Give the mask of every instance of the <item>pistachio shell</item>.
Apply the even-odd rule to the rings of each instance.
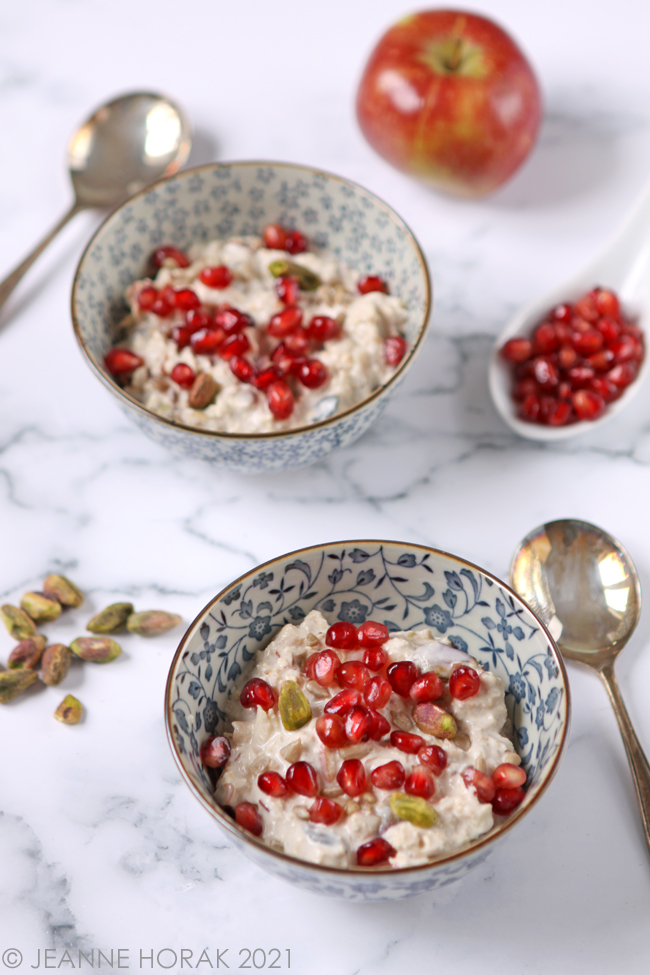
[[[118,643],[107,636],[102,637],[79,637],[70,644],[70,650],[77,656],[84,660],[92,662],[103,663],[112,661],[122,653],[122,649]]]
[[[33,669],[37,669],[45,648],[46,640],[44,636],[37,634],[36,636],[28,638],[22,641],[12,650],[8,660],[8,665],[9,669],[19,669],[25,667]]]
[[[0,673],[0,703],[6,703],[14,699],[28,689],[38,678],[36,672],[29,668],[22,668],[17,670],[11,670],[6,672]]]
[[[50,599],[45,594],[38,592],[28,592],[23,595],[20,602],[21,607],[35,622],[46,622],[55,620],[61,615],[61,605],[57,599]]]
[[[63,723],[70,724],[75,724],[79,723],[83,709],[80,701],[72,695],[68,694],[58,707],[54,713],[54,718]]]
[[[295,681],[287,680],[282,683],[279,696],[278,707],[282,722],[285,729],[291,731],[296,730],[308,723],[312,715],[310,704],[305,696],[299,688]]]
[[[147,636],[157,636],[173,628],[182,622],[182,618],[179,614],[174,614],[159,610],[153,610],[130,614],[128,618],[127,623],[127,627],[130,632],[140,635]]]
[[[44,581],[43,588],[43,592],[48,598],[57,600],[63,606],[75,608],[81,605],[84,599],[83,593],[68,579],[64,576],[56,574],[49,574]]]
[[[5,604],[0,609],[0,615],[10,635],[16,639],[21,640],[32,637],[37,636],[37,629],[35,624],[25,611],[9,604]]]
[[[133,614],[134,609],[133,604],[122,602],[109,605],[87,623],[86,628],[91,632],[103,634],[107,634],[115,632],[124,627],[130,615]]]
[[[390,796],[390,805],[393,812],[399,819],[406,820],[421,828],[429,828],[437,823],[438,817],[436,810],[423,798],[396,792]]]
[[[287,276],[295,277],[298,281],[300,289],[304,291],[314,291],[320,286],[322,282],[319,276],[307,268],[297,263],[281,259],[272,262],[269,266],[269,271],[274,277]]]
[[[191,408],[199,410],[204,409],[213,402],[220,389],[219,385],[210,374],[202,372],[198,374],[189,392],[188,399],[188,403]]]
[[[439,739],[454,739],[458,730],[454,717],[441,707],[429,702],[425,702],[416,705],[413,712],[413,719],[420,730]]]
[[[62,644],[52,644],[46,648],[42,658],[41,669],[41,678],[46,685],[53,686],[60,684],[67,675],[71,664],[71,652],[69,648]]]

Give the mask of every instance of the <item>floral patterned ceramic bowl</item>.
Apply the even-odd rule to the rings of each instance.
[[[356,901],[398,899],[430,891],[459,879],[484,860],[539,800],[557,769],[567,739],[570,703],[566,671],[550,634],[522,600],[508,586],[484,570],[453,555],[412,544],[388,541],[346,541],[303,549],[272,560],[239,578],[215,597],[196,618],[181,641],[171,667],[166,690],[166,722],[169,741],[181,774],[192,792],[242,852],[272,874],[311,891]],[[286,622],[300,622],[311,609],[319,609],[330,623],[344,619],[358,625],[370,618],[384,622],[392,631],[426,625],[464,649],[506,681],[506,704],[513,724],[515,745],[528,776],[527,794],[521,806],[504,822],[462,850],[425,865],[401,869],[342,869],[303,862],[268,847],[243,830],[214,802],[211,782],[198,757],[202,740],[226,728],[228,701],[241,687],[257,656]]]
[[[212,164],[178,173],[131,198],[108,217],[87,246],[76,272],[72,294],[72,315],[76,337],[93,371],[145,434],[172,450],[245,473],[281,470],[313,463],[335,449],[353,443],[377,419],[413,361],[421,345],[429,317],[431,294],[427,264],[413,235],[393,210],[370,192],[345,179],[304,166],[263,162],[240,162],[228,164]],[[359,272],[379,274],[389,282],[391,292],[402,299],[410,312],[404,331],[410,349],[389,381],[353,407],[307,427],[265,434],[226,434],[192,428],[153,413],[122,390],[104,368],[104,356],[127,309],[123,294],[130,283],[144,275],[153,248],[167,242],[186,249],[191,243],[239,234],[257,234],[269,221],[294,226],[307,234],[314,249],[327,249]]]

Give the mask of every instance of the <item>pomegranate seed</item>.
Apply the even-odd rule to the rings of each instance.
[[[283,343],[287,353],[293,356],[297,355],[301,356],[308,351],[310,342],[308,333],[303,327],[299,327],[284,337]]]
[[[284,250],[287,236],[287,231],[279,224],[273,223],[266,226],[263,231],[263,238],[265,245],[268,249],[275,249]]]
[[[289,305],[280,312],[272,316],[267,327],[268,334],[273,337],[282,338],[297,328],[302,325],[303,315],[302,309],[295,305]]]
[[[513,811],[522,801],[525,796],[524,790],[520,788],[498,788],[492,801],[493,811],[499,815],[506,815]]]
[[[373,648],[381,646],[389,639],[389,630],[385,625],[372,620],[368,620],[361,625],[357,632],[357,641],[359,646],[363,648]]]
[[[179,351],[191,343],[190,342],[193,333],[185,326],[177,326],[172,329],[171,336],[175,342]]]
[[[165,297],[159,296],[153,303],[150,310],[159,317],[164,318],[168,317],[172,314],[173,306]]]
[[[480,802],[490,803],[495,796],[495,787],[491,777],[470,766],[463,771],[462,776],[468,788],[474,788],[476,794]]]
[[[229,306],[223,306],[216,310],[214,321],[215,326],[222,328],[224,332],[228,335],[239,333],[245,328],[250,327],[254,327],[254,321],[249,315]]]
[[[175,294],[174,303],[176,308],[184,311],[188,311],[198,309],[200,302],[198,297],[194,291],[188,288],[178,290]]]
[[[358,645],[357,634],[357,629],[355,625],[349,622],[338,622],[328,628],[325,639],[326,644],[337,649],[349,650],[356,649]]]
[[[373,723],[373,719],[368,709],[361,705],[354,705],[347,713],[345,717],[345,732],[349,741],[356,744],[365,741],[369,738]]]
[[[232,273],[228,267],[224,265],[210,267],[206,267],[201,270],[199,277],[202,283],[211,288],[221,290],[227,288],[231,283],[233,278]]]
[[[358,690],[362,690],[371,677],[367,667],[360,661],[353,660],[340,665],[336,671],[336,677],[338,681],[343,687],[350,688],[354,688]]]
[[[620,315],[620,306],[618,298],[611,290],[600,289],[595,289],[594,300],[596,308],[600,315],[616,318]]]
[[[255,371],[253,366],[247,359],[242,356],[237,355],[233,355],[229,361],[230,368],[232,372],[241,382],[248,383],[252,381]]]
[[[573,367],[578,360],[578,354],[573,346],[563,346],[558,353],[558,363],[561,369],[567,370]]]
[[[183,363],[178,363],[172,370],[170,375],[172,380],[184,389],[189,389],[194,383],[196,376],[193,370],[187,365]]]
[[[392,731],[390,737],[390,744],[394,747],[409,754],[417,754],[421,748],[425,745],[425,741],[421,736],[403,731]]]
[[[573,347],[579,355],[588,356],[597,353],[602,349],[604,342],[603,336],[597,329],[592,329],[582,332],[576,332],[573,338],[572,343]]]
[[[279,372],[281,376],[290,375],[297,376],[306,360],[304,356],[289,352],[284,342],[281,342],[272,353],[272,360],[274,368]]]
[[[119,348],[112,348],[106,354],[104,360],[106,368],[112,375],[119,376],[131,373],[143,364],[143,359],[139,356],[127,349]]]
[[[310,389],[315,389],[325,384],[329,378],[329,374],[325,365],[317,359],[307,360],[301,367],[298,377],[303,385]]]
[[[303,234],[296,230],[292,230],[287,233],[285,241],[284,248],[287,252],[293,255],[305,252],[308,248],[307,241]]]
[[[190,262],[186,254],[180,250],[170,245],[158,247],[154,252],[151,259],[154,266],[158,268],[164,266],[174,266],[180,268],[185,268],[189,266]]]
[[[592,292],[581,297],[575,304],[575,309],[576,313],[589,322],[597,321],[599,314]]]
[[[281,276],[276,279],[275,287],[276,293],[279,299],[286,305],[293,305],[299,300],[300,294],[300,288],[298,278],[291,276]]]
[[[242,334],[232,334],[223,340],[218,349],[218,354],[222,359],[227,360],[236,355],[241,356],[249,350],[250,344],[246,335]]]
[[[388,654],[380,647],[370,648],[364,652],[363,659],[364,664],[372,671],[378,671],[382,669],[387,662],[388,658]]]
[[[357,287],[360,294],[366,294],[372,292],[378,292],[389,293],[388,284],[381,277],[373,275],[368,276],[364,276],[359,279]]]
[[[405,769],[399,761],[395,760],[378,767],[372,771],[370,776],[372,784],[376,787],[388,791],[402,788],[406,778]]]
[[[337,672],[340,667],[340,659],[336,653],[330,649],[326,649],[314,655],[315,659],[312,668],[313,678],[319,685],[327,687],[332,685],[338,676]],[[345,686],[354,686],[347,683]]]
[[[436,775],[440,775],[446,767],[448,759],[447,754],[443,748],[435,745],[426,745],[418,751],[417,756],[420,763],[427,766]]]
[[[353,798],[358,796],[367,790],[367,777],[365,769],[361,761],[357,759],[348,759],[342,763],[336,777],[337,782],[346,794]]]
[[[611,349],[603,349],[602,351],[588,357],[586,361],[588,367],[598,372],[604,372],[613,367],[614,353]]]
[[[396,855],[395,849],[383,838],[378,837],[359,846],[356,853],[357,866],[368,867],[377,866],[387,862],[392,857]]]
[[[173,308],[175,305],[175,299],[176,291],[171,285],[167,285],[160,290],[159,296],[163,299]]]
[[[588,321],[584,318],[578,317],[574,317],[571,324],[572,330],[572,340],[573,338],[573,333],[578,332],[578,333],[591,331],[595,323]]]
[[[573,309],[571,305],[567,304],[562,304],[554,307],[552,314],[554,319],[561,322],[570,322],[573,316]]]
[[[606,374],[606,377],[611,383],[620,388],[626,387],[636,378],[637,370],[636,364],[632,362],[626,362],[617,365]]]
[[[432,771],[427,767],[423,765],[419,765],[412,771],[406,779],[404,790],[407,794],[419,796],[426,799],[430,798],[435,794],[436,788],[435,780]]]
[[[259,389],[265,391],[271,383],[276,382],[280,377],[273,367],[268,367],[253,378],[253,385]]]
[[[636,339],[636,340],[642,347],[645,340],[643,331],[637,326],[630,324],[625,324],[621,331],[621,335],[628,335]]]
[[[220,329],[211,329],[203,328],[190,335],[190,344],[195,354],[203,354],[208,355],[215,354],[224,341],[224,332]]]
[[[266,389],[267,402],[272,413],[276,419],[287,419],[293,411],[294,405],[294,399],[292,391],[286,383],[282,380],[276,380],[268,385]]]
[[[409,695],[414,702],[419,703],[437,700],[443,694],[443,684],[439,676],[433,672],[426,672],[413,683],[409,691]]]
[[[552,426],[560,426],[565,425],[575,420],[575,416],[570,402],[564,400],[557,403],[549,413],[547,419],[547,423]]]
[[[261,836],[263,831],[263,822],[255,806],[249,802],[242,802],[235,807],[235,818],[238,825],[249,832],[256,836]]]
[[[581,389],[574,393],[572,399],[573,406],[580,420],[594,420],[600,417],[604,413],[606,406],[604,399],[598,393],[585,389]]]
[[[220,768],[226,765],[231,753],[231,745],[227,738],[223,736],[211,736],[204,741],[200,748],[200,758],[203,765],[212,768]]]
[[[151,286],[147,286],[140,291],[137,298],[139,308],[144,311],[151,309],[153,304],[158,297],[158,293],[157,289]]]
[[[401,661],[390,665],[387,670],[387,677],[394,691],[403,698],[409,697],[411,687],[418,677],[418,671],[415,665],[410,661]]]
[[[594,392],[600,395],[606,403],[612,402],[621,395],[621,391],[606,378],[597,376],[589,383],[589,388]]]
[[[185,328],[192,334],[202,329],[213,328],[213,322],[210,317],[205,311],[198,309],[192,309],[187,313],[184,325]]]
[[[531,377],[527,377],[517,381],[513,387],[512,396],[515,401],[523,401],[529,396],[535,394],[537,395],[542,391],[535,379]]]
[[[574,331],[568,323],[556,321],[554,326],[561,346],[569,345]]]
[[[326,825],[333,825],[339,820],[343,812],[343,808],[338,803],[331,799],[324,797],[317,797],[309,810],[309,817],[311,822]]]
[[[501,355],[510,362],[517,363],[522,363],[530,359],[533,353],[533,346],[531,341],[525,338],[513,338],[506,342],[500,351]]]
[[[553,324],[545,323],[537,328],[534,334],[534,345],[535,351],[542,354],[556,351],[559,347],[560,343],[556,329]]]
[[[311,339],[320,343],[339,338],[341,333],[341,329],[338,323],[333,319],[326,316],[314,316],[311,320],[308,327],[308,333]]]
[[[386,718],[377,711],[372,708],[368,708],[372,721],[369,733],[369,738],[372,740],[379,741],[389,733],[391,729],[390,724]]]
[[[362,699],[361,695],[357,690],[351,689],[345,689],[337,694],[328,701],[324,708],[324,712],[331,714],[338,714],[344,718],[350,710],[354,707],[361,704]]]
[[[337,714],[328,714],[321,715],[316,721],[315,729],[318,736],[325,746],[332,749],[336,749],[344,747],[348,742],[345,731],[345,724],[343,719]]]
[[[519,409],[518,414],[520,418],[534,422],[538,420],[540,413],[541,404],[540,403],[540,396],[532,394],[525,398]]]
[[[259,678],[253,678],[245,684],[240,695],[240,701],[243,707],[247,708],[262,707],[263,710],[268,711],[275,706],[277,698],[275,691],[267,682]]]
[[[637,360],[642,358],[642,350],[638,342],[631,336],[627,335],[623,335],[621,339],[617,343],[612,346],[611,351],[613,352],[615,365],[630,360]]]
[[[577,366],[567,370],[567,377],[569,381],[574,389],[583,388],[589,385],[595,374],[593,370],[585,366]]]
[[[272,771],[268,771],[258,776],[257,784],[261,791],[270,796],[277,798],[283,798],[291,793],[284,778],[278,772]]]
[[[539,385],[546,390],[552,389],[557,385],[559,381],[557,369],[551,360],[547,357],[538,357],[534,362],[534,376]]]
[[[524,785],[527,776],[524,769],[511,763],[503,763],[496,768],[492,774],[492,779],[496,788],[506,788],[508,789],[519,788]]]
[[[387,366],[396,367],[402,360],[406,352],[407,346],[406,340],[401,336],[391,336],[385,339],[384,346],[384,355]]]
[[[620,335],[620,328],[617,322],[616,322],[610,318],[604,317],[594,323],[594,326],[603,336],[606,346],[611,347],[618,339]]]
[[[570,399],[573,391],[570,383],[566,381],[562,381],[559,385],[558,390],[558,395],[560,399]]]
[[[383,708],[388,702],[392,693],[392,688],[389,682],[383,677],[377,676],[367,681],[363,690],[363,696],[367,705],[376,709]]]
[[[318,781],[316,772],[312,765],[304,761],[299,761],[290,765],[286,773],[286,781],[291,791],[309,797],[315,797],[318,792]]]
[[[452,671],[449,678],[449,691],[452,697],[458,700],[464,700],[474,696],[480,691],[480,676],[477,671],[470,667],[462,665]]]

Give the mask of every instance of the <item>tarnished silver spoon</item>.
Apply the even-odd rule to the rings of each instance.
[[[595,669],[604,683],[617,719],[630,766],[638,799],[647,844],[650,850],[650,766],[633,728],[614,673],[614,662],[636,627],[641,612],[641,599],[639,579],[631,559],[620,543],[598,527],[583,521],[568,519],[550,522],[534,530],[524,538],[514,556],[511,567],[511,584],[546,625],[566,658],[580,662]]]
[[[191,127],[183,111],[166,96],[149,92],[135,92],[118,97],[97,109],[72,136],[68,148],[68,165],[75,195],[71,208],[19,266],[14,269],[0,284],[0,308],[37,257],[74,215],[86,208],[112,208],[150,183],[176,172],[188,158],[191,145]]]

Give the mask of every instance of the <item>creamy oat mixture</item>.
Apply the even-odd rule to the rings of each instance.
[[[216,801],[231,807],[245,801],[255,804],[263,820],[262,841],[297,858],[335,867],[356,866],[355,852],[360,845],[381,835],[397,852],[389,861],[395,869],[422,864],[460,848],[490,830],[495,823],[491,803],[482,802],[462,778],[462,772],[470,766],[489,775],[502,763],[521,764],[510,740],[502,735],[507,716],[504,700],[505,686],[495,674],[483,670],[474,659],[436,638],[429,629],[396,633],[383,645],[390,662],[411,660],[421,673],[435,671],[444,681],[457,664],[469,665],[480,674],[480,691],[464,701],[446,696],[437,702],[453,715],[459,728],[455,740],[438,740],[412,724],[413,702],[393,694],[381,712],[393,728],[418,733],[429,744],[441,745],[447,753],[447,767],[436,778],[436,794],[429,800],[438,814],[438,823],[425,829],[395,817],[390,805],[391,793],[370,785],[370,773],[379,766],[397,759],[409,774],[418,764],[418,757],[391,746],[389,736],[380,741],[368,741],[335,750],[325,747],[315,732],[315,723],[327,701],[342,689],[336,684],[329,689],[305,678],[302,668],[308,655],[324,649],[328,624],[320,613],[314,610],[298,626],[286,625],[263,653],[250,677],[262,678],[277,690],[286,680],[296,681],[312,708],[312,719],[296,731],[285,730],[277,708],[249,710],[232,701],[232,754],[217,783]],[[330,826],[311,823],[306,813],[314,800],[301,795],[273,798],[258,789],[257,777],[270,769],[285,775],[289,766],[298,760],[309,762],[318,772],[319,794],[336,800],[346,810],[338,822]],[[335,781],[337,772],[346,758],[360,758],[368,774],[368,791],[352,802]],[[364,651],[337,651],[343,660],[361,660]]]
[[[278,341],[270,342],[262,327],[285,307],[276,294],[276,279],[269,270],[271,262],[288,259],[318,275],[322,283],[314,291],[301,291],[298,303],[303,310],[305,326],[313,316],[328,316],[342,325],[341,337],[324,342],[309,355],[325,364],[330,378],[317,389],[308,389],[293,378],[289,381],[296,400],[293,412],[287,419],[277,419],[270,410],[265,392],[233,375],[229,362],[216,355],[195,354],[189,344],[180,350],[170,334],[173,326],[184,323],[184,312],[176,310],[173,317],[162,318],[139,307],[138,294],[152,281],[136,281],[126,292],[136,326],[122,347],[131,350],[144,361],[132,374],[125,389],[153,412],[192,427],[230,433],[264,433],[306,425],[340,412],[362,400],[389,379],[396,367],[386,364],[385,340],[400,333],[408,316],[400,299],[377,290],[360,296],[357,289],[359,276],[330,254],[305,252],[291,256],[284,251],[268,249],[259,237],[235,237],[192,246],[188,253],[191,263],[188,268],[161,266],[153,283],[159,291],[169,285],[175,289],[192,288],[206,308],[229,305],[251,316],[256,326],[244,329],[251,347],[245,356],[259,369],[269,362],[269,354]],[[171,372],[180,362],[190,367],[195,374],[208,373],[219,388],[214,401],[201,410],[190,407],[189,392],[170,379]],[[234,276],[227,288],[210,288],[197,277],[203,268],[226,265]]]

